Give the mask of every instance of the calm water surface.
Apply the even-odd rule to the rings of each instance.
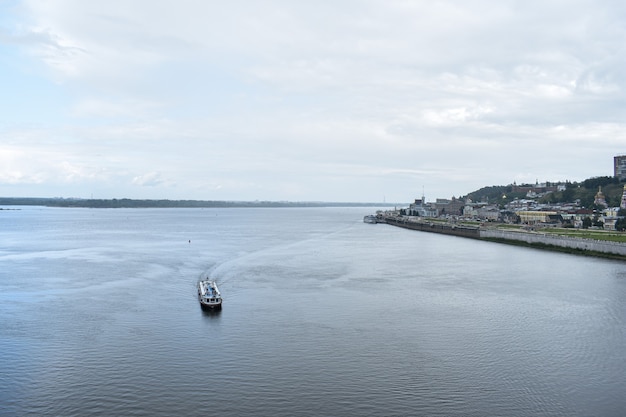
[[[133,209],[103,210],[24,207],[20,210],[0,210],[0,415],[33,416],[188,416],[205,415],[314,416],[626,416],[626,263],[573,256],[362,223],[362,217],[374,210],[361,208],[219,209]],[[195,295],[195,281],[207,275],[217,280],[225,300],[221,314],[202,313]]]

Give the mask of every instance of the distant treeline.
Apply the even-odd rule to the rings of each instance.
[[[18,198],[0,197],[0,206],[36,206],[59,207],[104,208],[243,208],[293,207],[393,207],[399,204],[385,203],[364,203],[342,202],[294,202],[272,201],[213,201],[191,200],[152,200],[146,199],[142,200],[132,199],[77,199],[55,198]]]

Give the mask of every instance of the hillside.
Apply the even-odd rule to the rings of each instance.
[[[541,189],[541,186],[548,187],[565,186],[565,190],[551,192],[537,198],[537,202],[546,204],[559,203],[572,203],[579,201],[581,206],[589,208],[593,206],[595,196],[600,186],[607,202],[610,207],[615,207],[620,205],[625,182],[621,184],[616,177],[606,177],[595,177],[587,179],[581,182],[571,182],[567,181],[542,184],[522,184],[518,185],[514,184],[505,186],[488,186],[472,192],[464,196],[474,201],[487,201],[491,203],[504,204],[517,198],[520,199],[527,198],[527,190],[519,191],[514,191],[517,190],[531,188]]]

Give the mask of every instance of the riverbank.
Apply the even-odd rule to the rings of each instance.
[[[440,222],[436,222],[425,220],[418,220],[409,217],[389,216],[384,217],[384,222],[388,224],[413,230],[451,235],[471,238],[480,239],[480,227],[476,226],[459,225]]]
[[[539,249],[556,251],[581,255],[614,259],[626,261],[626,243],[606,240],[591,239],[525,230],[503,230],[491,227],[480,226],[462,225],[409,218],[396,216],[385,216],[385,223],[395,226],[419,231],[457,236],[528,247]]]

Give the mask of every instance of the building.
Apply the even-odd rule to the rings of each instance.
[[[491,221],[498,221],[501,219],[501,215],[500,211],[497,206],[493,205],[483,207],[479,208],[477,212],[477,217],[482,220]]]
[[[618,181],[622,181],[626,180],[626,155],[622,155],[620,156],[615,156],[614,159],[614,176],[620,180]]]
[[[611,207],[603,210],[602,215],[599,219],[603,224],[604,230],[615,230],[615,226],[618,220],[619,208],[617,207]]]
[[[626,210],[626,186],[625,184],[623,194],[621,200],[620,208]]]
[[[435,207],[439,215],[461,215],[465,204],[463,200],[452,197],[452,200],[438,198],[435,203]]]
[[[554,185],[550,183],[538,183],[537,181],[535,185],[524,185],[518,186],[515,181],[512,186],[512,192],[517,193],[531,193],[537,195],[542,195],[550,192],[554,192],[559,190],[559,184]]]
[[[422,199],[415,199],[414,203],[410,204],[408,209],[405,210],[407,216],[432,217],[437,217],[437,210],[431,207],[425,202],[425,198],[423,196]]]
[[[527,224],[531,225],[539,223],[549,223],[551,220],[551,216],[557,215],[558,213],[554,211],[519,211],[516,213],[520,218],[521,223]]]
[[[608,206],[604,195],[602,192],[601,187],[599,187],[599,189],[596,195],[595,194],[594,204],[598,206],[602,206],[605,208],[609,207]]]

